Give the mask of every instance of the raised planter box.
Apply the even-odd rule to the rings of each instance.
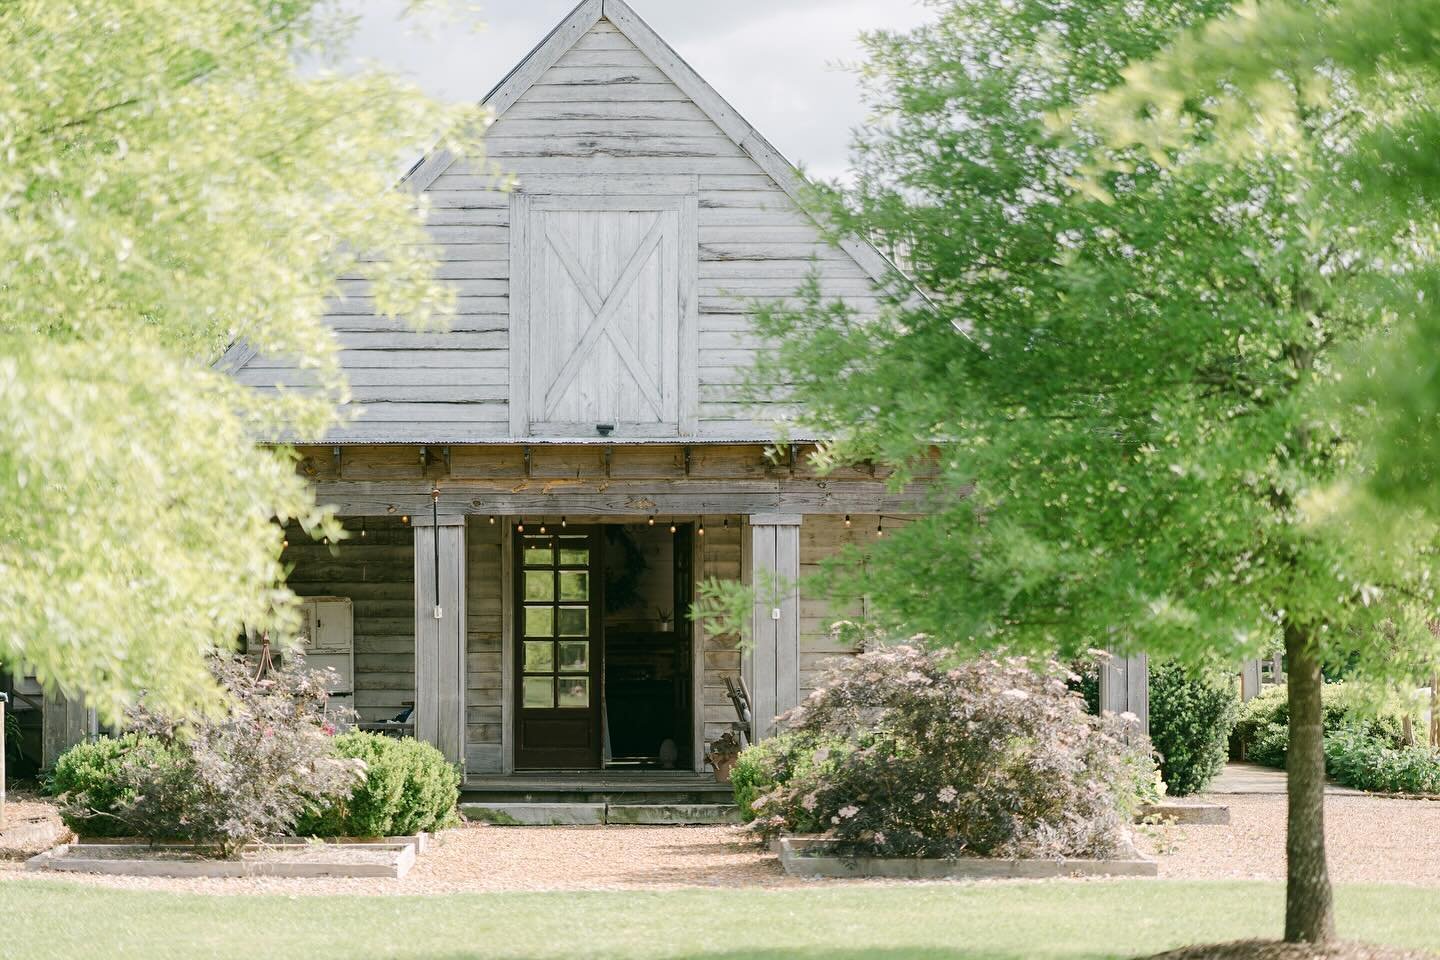
[[[1035,879],[1098,876],[1144,877],[1157,875],[1158,867],[1154,861],[1142,859],[1108,860],[1010,860],[979,858],[935,859],[899,859],[841,856],[830,853],[836,842],[818,838],[785,837],[778,840],[780,860],[786,873],[793,876],[817,878],[978,879],[1012,878]]]
[[[63,844],[27,860],[25,869],[120,875],[183,878],[296,877],[403,878],[415,863],[416,855],[427,844],[424,834],[409,838],[313,843],[293,838],[247,848],[238,860],[221,860],[199,857],[193,844],[92,843]]]
[[[1148,819],[1155,818],[1179,824],[1226,825],[1230,824],[1230,810],[1226,805],[1200,801],[1167,800],[1159,803],[1143,805],[1137,812],[1137,822],[1143,822]]]

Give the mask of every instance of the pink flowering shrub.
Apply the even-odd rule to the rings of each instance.
[[[818,826],[841,843],[842,853],[893,857],[1023,857],[1110,858],[1126,853],[1134,810],[1155,774],[1147,743],[1127,741],[1126,720],[1088,715],[1082,700],[1067,689],[1065,672],[1056,664],[995,657],[953,663],[949,655],[902,644],[836,662],[819,689],[781,721],[790,734],[785,751],[757,747],[757,757],[775,757],[763,791],[751,801],[755,827],[764,837]]]
[[[163,747],[163,751],[129,751],[121,763],[122,798],[111,814],[131,833],[155,840],[187,840],[216,847],[223,856],[234,857],[247,842],[287,832],[312,804],[340,801],[365,779],[364,761],[337,756],[325,707],[329,674],[293,666],[256,680],[254,666],[241,658],[217,657],[211,667],[226,696],[226,703],[214,716],[181,718],[151,712],[142,705],[128,716],[128,731]]]

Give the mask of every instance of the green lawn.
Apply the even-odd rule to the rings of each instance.
[[[465,895],[426,897],[216,897],[118,891],[53,881],[19,880],[0,884],[0,957],[33,960],[216,958],[424,958],[428,960],[688,957],[698,960],[876,958],[1091,958],[1136,956],[1190,942],[1275,935],[1280,925],[1282,890],[1275,884],[1136,881],[870,887],[818,887],[814,889]],[[1396,887],[1348,887],[1338,892],[1342,936],[1440,949],[1437,891]]]

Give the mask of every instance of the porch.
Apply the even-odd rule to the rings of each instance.
[[[311,542],[297,527],[288,532],[289,583],[301,597],[345,599],[352,612],[354,707],[367,727],[383,729],[400,717],[464,768],[466,793],[493,800],[620,799],[708,802],[729,792],[706,771],[705,749],[738,720],[725,683],[743,678],[754,699],[753,739],[768,734],[773,717],[799,702],[814,684],[824,659],[850,652],[829,630],[836,618],[864,616],[864,597],[833,607],[792,590],[754,609],[751,650],[688,621],[696,583],[712,577],[750,583],[760,570],[791,583],[849,545],[862,548],[913,505],[915,495],[887,493],[883,479],[860,470],[827,479],[808,475],[800,457],[780,459],[760,443],[699,446],[307,447],[301,468],[342,516],[348,539],[336,544]],[[588,550],[565,559],[562,541]]]

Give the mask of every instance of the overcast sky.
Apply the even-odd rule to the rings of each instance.
[[[864,29],[910,27],[925,20],[925,10],[910,0],[630,0],[631,6],[779,150],[815,177],[832,178],[845,173],[850,131],[865,119],[855,77],[841,66],[858,62],[863,54],[856,37]],[[377,61],[412,79],[437,98],[453,101],[479,100],[574,7],[574,0],[481,0],[474,30],[454,13],[401,20],[402,0],[351,0],[362,19],[351,49],[355,58]]]

